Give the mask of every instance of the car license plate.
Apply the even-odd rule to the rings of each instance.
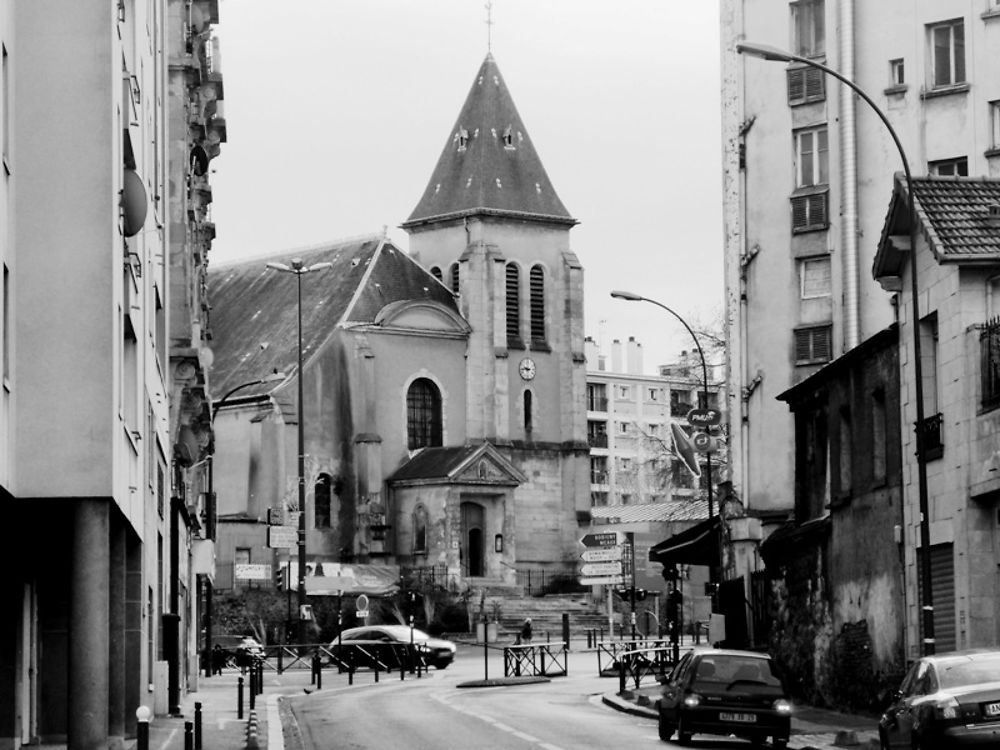
[[[721,721],[737,722],[744,723],[753,723],[757,721],[757,717],[756,714],[720,712],[719,716]]]
[[[990,703],[984,705],[984,712],[986,716],[993,717],[1000,716],[1000,703]]]

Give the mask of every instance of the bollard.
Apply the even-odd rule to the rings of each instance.
[[[184,728],[184,750],[194,750],[193,723],[192,721],[185,721]]]
[[[238,679],[237,688],[238,692],[237,707],[237,719],[243,719],[244,715],[244,679],[241,675]]]
[[[317,691],[322,689],[322,666],[317,657],[316,674],[316,678],[315,682]]]
[[[141,705],[136,709],[135,714],[138,722],[137,727],[137,750],[149,750],[149,724],[151,712],[148,707]]]
[[[258,681],[257,679],[258,694],[263,694],[264,678],[264,660],[260,659],[257,666],[258,672]]]
[[[251,676],[249,694],[249,709],[252,713],[255,709],[255,704],[257,692],[256,689],[256,672],[251,667]]]
[[[320,668],[320,662],[318,653],[314,653],[311,660],[311,684],[317,684],[317,676],[319,672]]]
[[[202,702],[194,702],[194,744],[195,750],[202,750]]]

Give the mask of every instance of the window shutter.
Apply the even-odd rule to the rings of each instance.
[[[792,226],[793,232],[823,229],[828,226],[827,193],[822,192],[812,194],[793,196],[791,200],[792,214]]]
[[[817,327],[794,330],[795,358],[796,364],[806,364],[830,361],[832,357],[832,327],[828,325]]]
[[[787,77],[788,104],[792,105],[818,101],[823,101],[825,97],[825,77],[823,71],[810,67],[789,68],[786,73]]]
[[[506,267],[506,329],[508,341],[508,345],[520,345],[520,296],[519,292],[520,276],[518,267],[512,263],[508,263]]]
[[[822,328],[812,329],[813,337],[813,359],[827,361],[831,359],[832,350],[831,331],[830,327],[824,327]]]
[[[805,68],[787,69],[787,80],[788,100],[789,104],[799,103],[805,100]]]

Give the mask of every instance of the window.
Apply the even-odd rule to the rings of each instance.
[[[138,359],[138,343],[136,334],[129,315],[123,315],[124,334],[123,339],[123,371],[122,416],[126,426],[129,430],[138,431],[140,427],[138,420],[140,377]]]
[[[2,318],[2,327],[0,327],[0,336],[2,340],[0,344],[0,367],[4,384],[10,379],[10,331],[11,327],[10,280],[10,274],[8,266],[4,263],[3,268],[2,293],[2,310],[0,314]]]
[[[828,137],[826,125],[818,127],[795,131],[796,187],[803,187],[828,184]]]
[[[831,296],[831,261],[829,257],[822,257],[803,260],[800,266],[800,293],[802,299],[810,299]]]
[[[533,407],[532,394],[531,390],[525,390],[523,396],[523,411],[524,431],[528,436],[532,432],[533,426],[533,416],[532,411]]]
[[[989,111],[991,135],[990,140],[992,150],[1000,150],[1000,100],[996,100],[989,102]]]
[[[591,448],[608,448],[607,422],[602,421],[597,421],[589,420],[587,424],[588,436],[588,443]]]
[[[933,175],[940,176],[968,176],[968,166],[967,157],[957,157],[959,158],[948,159],[929,162],[928,167],[928,172]]]
[[[413,532],[413,553],[427,553],[427,536],[428,514],[426,509],[422,504],[415,507],[412,518]]]
[[[840,412],[839,447],[839,492],[843,495],[849,494],[852,488],[852,462],[853,440],[852,423],[849,409],[843,407]]]
[[[630,422],[618,422],[618,433],[622,435],[627,435],[630,431]]]
[[[618,386],[618,395],[619,399],[625,400],[629,400],[631,397],[631,390],[629,386]]]
[[[10,124],[11,120],[10,101],[9,63],[7,50],[5,45],[0,45],[0,155],[6,174],[10,174]]]
[[[587,384],[587,407],[589,411],[607,411],[607,393],[605,384]]]
[[[793,37],[792,44],[793,50],[796,54],[807,57],[816,57],[825,55],[825,41],[824,0],[800,0],[790,3],[791,17],[791,25]]]
[[[618,471],[623,472],[627,472],[631,470],[632,466],[632,462],[631,458],[627,457],[618,457],[617,462],[617,467]]]
[[[887,458],[886,449],[887,427],[887,419],[884,389],[879,388],[872,393],[871,400],[872,434],[872,481],[876,486],[884,484],[887,476]]]
[[[531,268],[529,276],[530,308],[530,334],[533,345],[545,344],[546,339],[545,316],[545,283],[544,270],[540,265],[536,265]]]
[[[889,60],[890,74],[890,87],[896,87],[905,85],[905,64],[903,58]]]
[[[331,513],[332,479],[330,475],[324,473],[319,475],[318,480],[314,487],[314,528],[331,528]]]
[[[810,192],[797,193],[791,197],[792,227],[793,233],[799,233],[826,229],[828,225],[828,213],[827,209],[828,195],[825,190],[817,192],[810,188]]]
[[[825,100],[825,73],[819,69],[807,66],[788,68],[786,72],[788,100],[789,105],[794,105]]]
[[[801,328],[794,331],[795,364],[800,365],[820,363],[830,361],[832,357],[832,325],[825,325],[815,327]]]
[[[659,397],[660,389],[656,388],[649,388],[647,392],[649,402],[650,401],[657,401]]]
[[[632,495],[629,493],[620,493],[620,505],[628,505],[632,503]]]
[[[407,426],[409,451],[419,448],[442,445],[442,410],[440,393],[436,385],[427,378],[418,378],[411,384],[407,393]]]
[[[605,456],[590,456],[591,484],[606,485],[608,482],[608,458]]]
[[[506,327],[508,346],[523,347],[520,336],[520,296],[519,292],[520,278],[518,265],[509,262],[506,267]]]
[[[450,268],[450,283],[452,292],[457,295],[459,292],[459,266],[457,263],[453,263]]]
[[[930,48],[931,84],[934,89],[965,83],[964,36],[964,22],[960,19],[928,26]]]
[[[443,281],[443,275],[440,267],[436,266],[431,266],[430,273],[439,281]]]
[[[608,505],[608,493],[604,491],[591,491],[591,499],[592,507],[602,507]]]

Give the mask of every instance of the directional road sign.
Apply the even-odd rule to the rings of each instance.
[[[289,548],[297,546],[298,538],[298,529],[290,526],[267,526],[268,543],[268,547],[273,548]]]
[[[721,412],[716,409],[692,409],[687,416],[688,424],[694,427],[705,427],[717,425],[721,422]]]
[[[593,563],[586,563],[581,566],[581,576],[597,576],[618,575],[622,575],[622,565],[620,561],[615,562]]]
[[[589,577],[581,577],[579,581],[581,585],[621,585],[625,582],[623,576],[619,575],[613,575],[611,576]]]
[[[587,534],[579,540],[585,547],[612,547],[621,544],[624,535],[621,532],[614,531],[610,532],[600,532]]]
[[[589,548],[583,551],[580,558],[585,562],[604,562],[617,561],[621,560],[622,554],[622,546],[615,546],[613,547],[603,547]]]

